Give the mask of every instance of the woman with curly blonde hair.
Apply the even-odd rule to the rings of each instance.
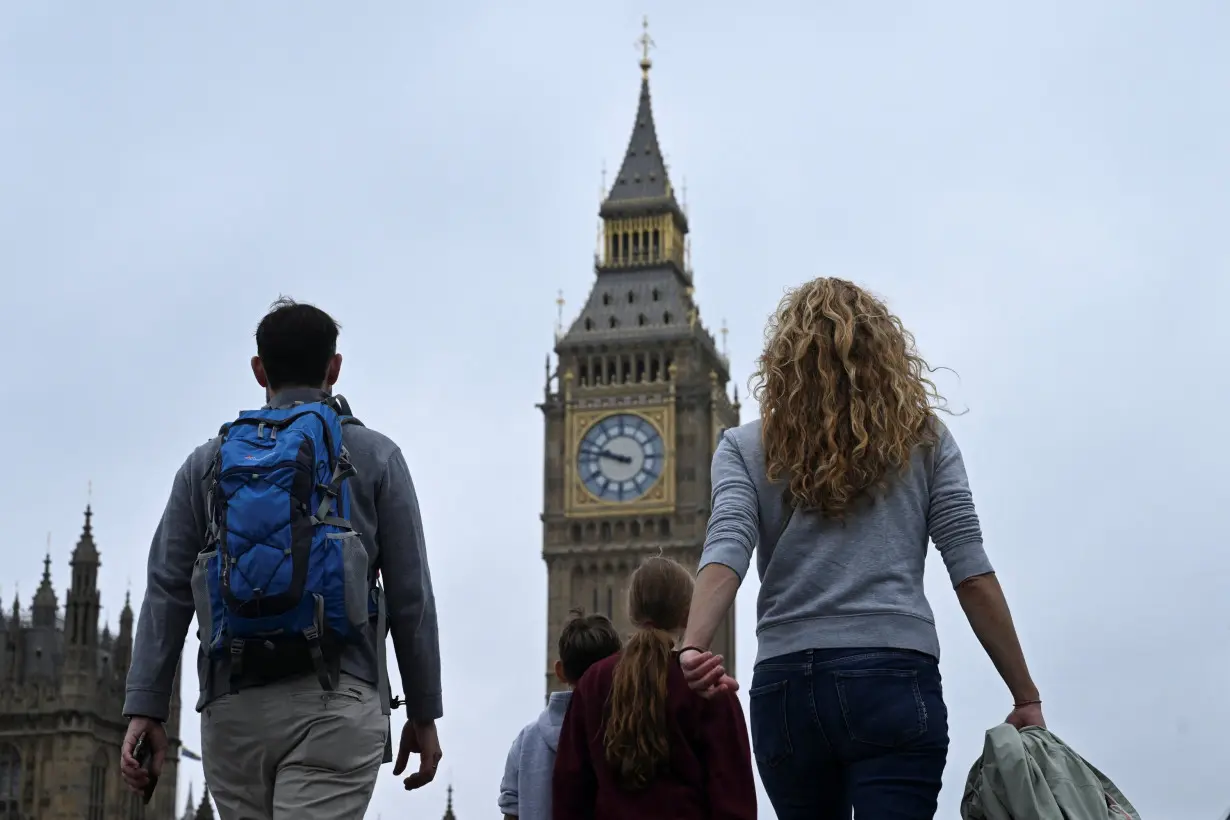
[[[928,820],[934,816],[948,749],[947,714],[938,666],[939,642],[922,581],[929,540],[936,545],[968,620],[1009,690],[1013,705],[1008,721],[1019,727],[1044,724],[1039,693],[1029,673],[1005,599],[986,554],[961,452],[935,411],[942,403],[910,334],[882,302],[848,281],[820,277],[786,294],[768,328],[766,346],[754,379],[762,418],[724,433],[712,463],[712,510],[680,661],[692,689],[709,696],[738,686],[708,648],[755,554],[761,583],[757,611],[758,652],[749,696],[753,754],[779,820],[835,820],[852,816],[881,820]]]

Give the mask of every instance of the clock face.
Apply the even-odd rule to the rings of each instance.
[[[662,472],[665,454],[663,439],[655,426],[643,417],[633,414],[615,414],[601,419],[587,430],[581,441],[577,458],[578,473],[585,486],[594,496],[603,501],[626,502],[640,498],[656,483]]]

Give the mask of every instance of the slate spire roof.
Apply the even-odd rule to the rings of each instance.
[[[665,198],[672,195],[665,161],[661,151],[654,121],[648,75],[642,79],[636,116],[626,153],[608,196],[608,202],[613,203],[630,200]]]

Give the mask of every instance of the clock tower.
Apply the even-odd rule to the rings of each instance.
[[[543,557],[548,570],[547,693],[561,688],[552,671],[560,631],[572,609],[608,614],[623,635],[631,629],[626,602],[629,577],[645,557],[662,554],[696,570],[709,517],[711,455],[722,430],[739,424],[738,396],[728,397],[729,363],[702,322],[695,299],[688,247],[689,222],[675,195],[659,145],[651,105],[648,50],[652,42],[645,33],[639,101],[628,147],[617,176],[600,208],[603,247],[595,257],[595,278],[580,314],[557,334],[554,364],[549,356],[543,410],[545,422]],[[712,646],[734,669],[733,609]]]

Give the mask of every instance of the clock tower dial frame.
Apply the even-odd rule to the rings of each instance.
[[[571,454],[566,489],[566,514],[573,518],[583,518],[616,515],[627,512],[646,513],[672,513],[675,505],[674,407],[668,403],[655,406],[580,408],[571,408],[567,415],[568,440],[565,448]],[[621,416],[630,416],[643,421],[655,432],[662,445],[655,478],[640,495],[623,500],[599,497],[587,483],[580,464],[585,461],[586,435],[606,421]],[[611,453],[616,458],[623,454]]]

